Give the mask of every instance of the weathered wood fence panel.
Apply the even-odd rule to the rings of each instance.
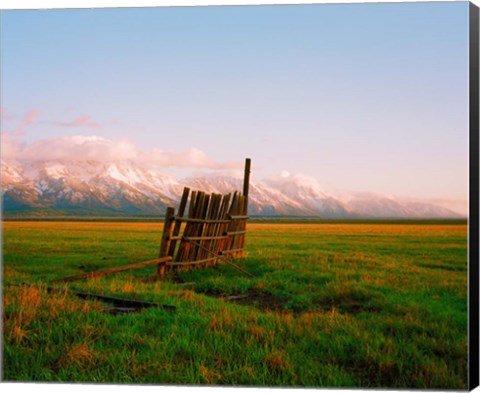
[[[250,166],[250,159],[246,159],[245,174],[243,188],[243,195],[237,191],[223,195],[213,193],[209,194],[202,191],[190,191],[189,187],[184,188],[178,211],[176,216],[174,208],[169,207],[166,212],[164,228],[161,240],[159,257],[171,257],[170,261],[158,267],[157,274],[161,275],[165,273],[167,269],[188,268],[195,266],[213,266],[222,258],[230,256],[242,256],[245,242],[248,201],[248,197]],[[188,212],[185,218],[185,213],[188,204]]]

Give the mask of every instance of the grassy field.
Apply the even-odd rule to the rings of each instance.
[[[257,277],[251,278],[227,265],[187,272],[152,283],[153,267],[72,283],[69,288],[176,305],[176,311],[152,308],[135,313],[114,316],[105,311],[105,304],[80,300],[66,292],[47,293],[45,286],[53,279],[88,271],[151,259],[157,256],[162,225],[157,223],[59,222],[3,222],[3,306],[4,318],[3,379],[11,381],[63,381],[168,384],[220,384],[253,386],[365,387],[467,389],[467,225],[439,223],[433,225],[408,224],[261,223],[249,224],[246,246],[247,256],[236,263]],[[21,283],[34,283],[30,286],[15,286]],[[229,301],[228,296],[240,296]]]

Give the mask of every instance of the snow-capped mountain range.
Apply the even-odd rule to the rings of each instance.
[[[1,160],[1,177],[4,214],[29,214],[33,213],[57,215],[150,216],[163,215],[167,206],[177,206],[184,186],[208,192],[227,193],[242,189],[242,179],[230,176],[212,174],[178,180],[162,173],[127,162],[65,161],[8,162]],[[357,193],[344,193],[337,195],[330,195],[324,192],[315,179],[300,175],[289,175],[251,182],[249,196],[249,214],[263,216],[308,216],[324,218],[458,218],[462,215],[445,207],[427,202],[412,200],[404,201],[396,198],[378,195]]]

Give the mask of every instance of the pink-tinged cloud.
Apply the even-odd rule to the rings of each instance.
[[[40,115],[40,111],[36,110],[32,110],[24,115],[24,124],[26,125],[30,125],[34,123],[34,118],[39,115]]]
[[[139,154],[138,150],[131,142],[124,140],[113,141],[108,139],[96,136],[66,136],[64,137],[52,138],[35,142],[23,149],[19,158],[34,161],[65,160],[74,160],[85,161],[89,160],[96,161],[129,160],[133,160],[137,158]]]
[[[174,151],[155,148],[152,151],[148,152],[144,158],[148,161],[163,167],[190,168],[201,168],[218,170],[233,169],[237,169],[242,167],[242,164],[238,162],[232,162],[220,163],[209,158],[205,152],[197,148],[193,148],[183,151]]]
[[[99,128],[100,124],[92,120],[90,116],[86,115],[83,115],[71,121],[57,121],[50,123],[52,124],[59,127],[84,127]]]
[[[0,107],[0,115],[2,120],[18,120],[19,122],[18,128],[24,128],[35,123],[35,119],[39,114],[40,116],[40,111],[36,110],[32,110],[28,112],[23,115],[16,115],[8,114],[5,108],[4,107]]]
[[[40,115],[40,111],[36,110],[31,110],[22,116],[19,124],[15,130],[14,129],[14,134],[17,136],[21,136],[25,135],[25,132],[27,128],[36,123],[35,118],[36,117]]]
[[[16,160],[22,156],[22,152],[24,148],[17,137],[14,134],[2,132],[0,139],[0,150],[1,158],[7,160]]]
[[[2,133],[2,142],[6,141],[8,143],[2,143],[2,158],[18,160],[41,161],[59,160],[94,161],[106,162],[113,161],[130,161],[159,167],[209,169],[217,170],[238,169],[242,167],[242,163],[234,162],[220,163],[209,158],[207,154],[200,149],[194,148],[179,152],[163,150],[157,148],[146,151],[139,148],[132,142],[126,139],[119,139],[113,140],[93,135],[89,136],[78,135],[53,138],[41,140],[28,145],[23,145],[19,143],[18,137],[12,134]]]

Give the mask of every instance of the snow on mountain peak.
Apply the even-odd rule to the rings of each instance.
[[[68,176],[69,172],[67,168],[63,165],[58,163],[52,163],[45,166],[45,171],[48,176],[52,178],[57,179]]]
[[[307,175],[297,174],[291,174],[287,171],[283,171],[279,176],[275,176],[268,179],[265,182],[272,187],[277,188],[291,198],[300,198],[304,199],[309,198],[324,198],[328,197],[322,190],[320,185],[315,178]]]
[[[2,187],[5,185],[9,185],[12,183],[18,183],[22,181],[23,180],[23,176],[21,175],[20,171],[13,166],[9,165],[3,160],[1,162],[1,171]]]
[[[110,164],[106,170],[106,174],[112,178],[128,184],[130,185],[134,185],[141,182],[142,180],[138,172],[133,169],[129,167],[123,168],[119,168],[118,164]]]

